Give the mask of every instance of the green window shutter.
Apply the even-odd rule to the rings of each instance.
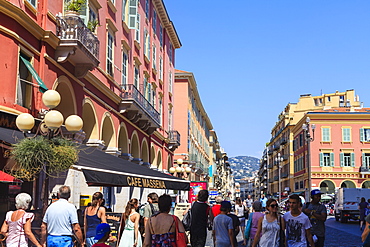
[[[330,140],[330,129],[328,128],[323,128],[322,131],[322,141],[325,142],[329,142]]]
[[[355,153],[351,153],[351,166],[354,167],[355,167]]]
[[[344,154],[342,153],[340,153],[340,166],[343,167],[344,165]]]
[[[130,29],[136,29],[137,17],[138,15],[137,10],[138,0],[129,0],[129,25],[128,25]]]
[[[362,127],[360,130],[360,141],[363,142],[364,142],[364,130]]]
[[[22,61],[33,77],[37,82],[39,86],[39,91],[43,93],[47,91],[48,89],[44,83],[41,79],[31,63],[27,60],[21,56],[20,57]]]
[[[324,160],[323,153],[321,153],[319,154],[320,160],[320,167],[323,167],[324,165]]]
[[[350,136],[351,129],[347,128],[343,128],[342,131],[342,141],[345,142],[350,142],[351,140],[351,134]]]
[[[365,167],[366,163],[366,160],[365,153],[362,153],[362,165],[361,163],[362,167]]]
[[[333,167],[334,167],[335,163],[334,162],[334,153],[330,153],[330,166]]]

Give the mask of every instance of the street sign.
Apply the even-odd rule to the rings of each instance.
[[[218,191],[216,190],[210,190],[209,193],[210,196],[218,196]]]

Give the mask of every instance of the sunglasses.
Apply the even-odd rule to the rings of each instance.
[[[270,207],[274,208],[278,206],[277,204],[270,204]]]

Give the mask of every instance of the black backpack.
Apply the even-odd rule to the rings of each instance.
[[[149,204],[151,208],[152,214],[151,216],[154,216],[159,214],[160,213],[159,210],[155,210],[153,205],[154,204],[150,203]]]

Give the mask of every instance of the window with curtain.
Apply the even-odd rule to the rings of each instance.
[[[19,62],[18,76],[17,95],[17,104],[28,109],[31,109],[32,99],[32,93],[33,87],[32,80],[32,76],[30,72],[20,57],[28,61],[31,61],[31,58],[26,55],[22,53],[20,53]]]
[[[122,53],[122,79],[121,86],[125,89],[126,89],[127,81],[127,69],[128,57],[126,52],[124,50]]]
[[[361,128],[360,131],[360,141],[363,142],[370,142],[370,128]]]
[[[136,65],[135,67],[134,72],[134,85],[139,91],[139,69]]]
[[[27,2],[29,2],[32,6],[36,8],[37,6],[37,1],[35,0],[27,0]]]
[[[108,37],[107,54],[107,73],[112,76],[113,76],[113,55],[114,39],[112,34],[108,31]]]
[[[334,153],[320,153],[320,166],[323,167],[334,167]]]
[[[355,154],[353,153],[340,153],[341,168],[342,167],[355,167]]]
[[[370,167],[370,153],[363,153],[362,156],[362,167],[363,167],[367,169],[369,169]]]
[[[155,10],[153,8],[153,13],[152,26],[154,34],[156,34],[157,20],[157,14]]]

